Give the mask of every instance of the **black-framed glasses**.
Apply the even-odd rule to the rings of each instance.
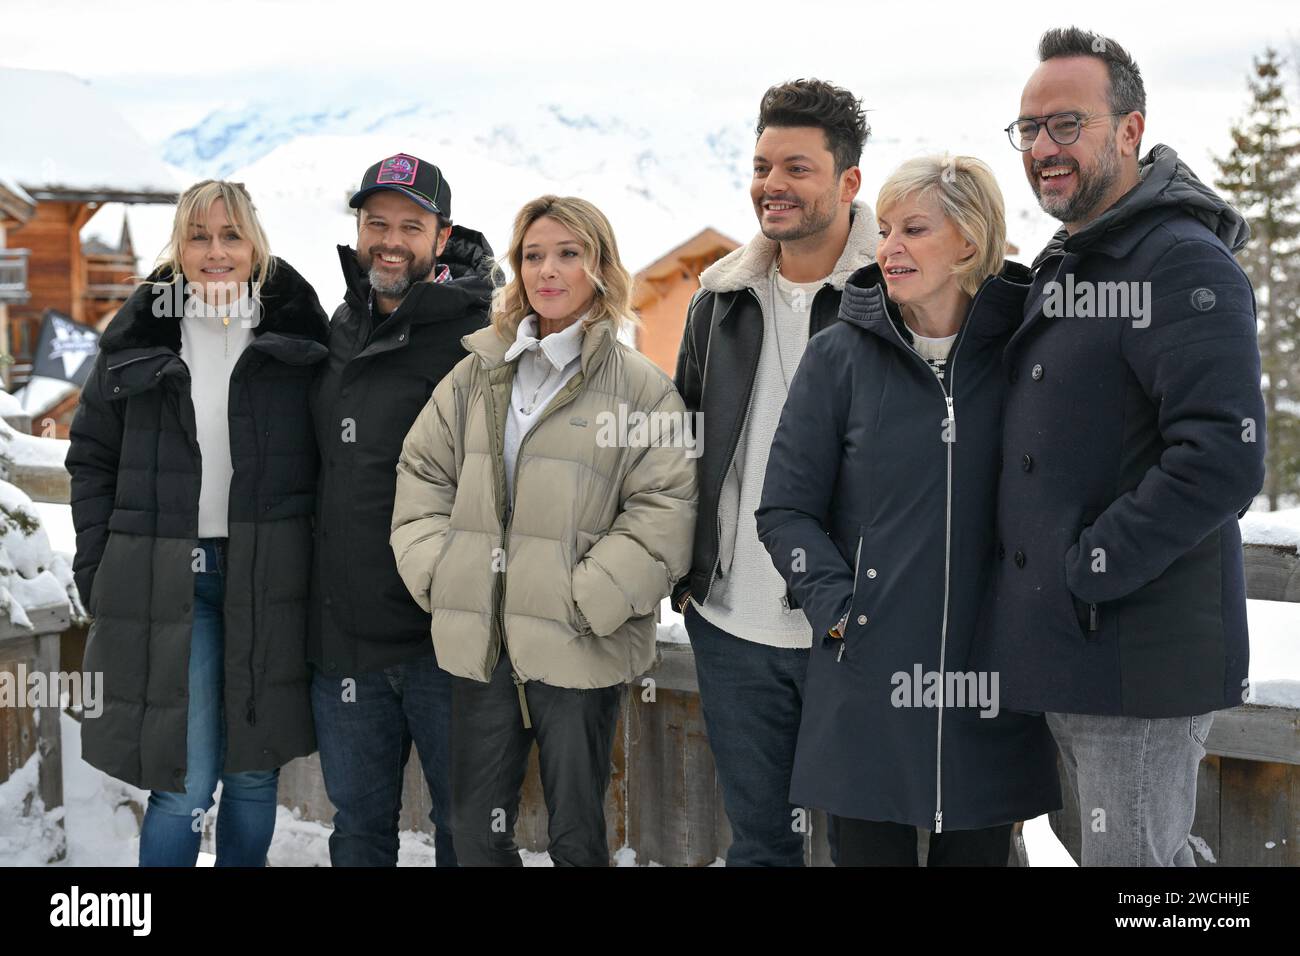
[[[1039,119],[1023,118],[1012,122],[1005,130],[1014,148],[1023,152],[1030,151],[1037,138],[1040,128],[1046,127],[1049,136],[1057,145],[1068,146],[1078,141],[1083,129],[1095,118],[1128,115],[1129,111],[1120,111],[1101,114],[1086,114],[1075,111],[1065,111],[1044,116]]]

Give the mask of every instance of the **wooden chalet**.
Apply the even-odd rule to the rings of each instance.
[[[45,309],[54,309],[91,326],[103,324],[128,297],[138,267],[127,231],[116,249],[100,243],[82,244],[81,231],[105,203],[174,203],[178,197],[173,177],[156,153],[94,88],[68,73],[0,68],[0,100],[3,104],[3,149],[0,153],[6,172],[35,206],[23,221],[5,219],[8,249],[0,260],[0,297],[4,296],[5,265],[11,277],[25,271],[25,301],[10,298],[3,332],[13,362],[4,369],[5,387],[12,391],[26,382]],[[57,417],[63,434],[75,402],[63,397]],[[49,408],[27,408],[35,421],[48,416]]]
[[[637,348],[669,375],[673,376],[690,299],[699,287],[699,275],[710,265],[740,246],[738,242],[711,228],[705,228],[634,275],[633,307],[643,322],[637,333]]]

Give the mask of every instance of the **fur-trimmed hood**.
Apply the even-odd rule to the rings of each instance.
[[[700,284],[706,290],[719,293],[738,291],[745,288],[756,288],[767,281],[768,273],[778,248],[778,242],[768,239],[760,232],[746,244],[728,254],[705,270],[700,277]],[[864,202],[855,200],[851,205],[851,226],[844,250],[827,280],[834,289],[842,290],[849,277],[857,270],[873,263],[877,241],[877,223],[873,209]]]
[[[173,308],[155,308],[161,303],[170,305],[174,295],[170,270],[163,269],[151,274],[146,281],[139,285],[110,322],[99,343],[100,352],[113,352],[137,348],[165,347],[179,353],[181,348],[180,321]],[[313,287],[285,261],[276,258],[271,278],[261,289],[261,319],[252,331],[255,338],[270,333],[305,339],[324,344],[328,336],[328,321]]]

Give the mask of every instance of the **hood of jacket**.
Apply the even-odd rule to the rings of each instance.
[[[911,331],[903,321],[898,305],[888,298],[882,270],[878,264],[874,263],[852,274],[845,285],[841,300],[839,315],[840,320],[881,336],[896,345],[900,334],[910,345],[913,341]],[[1005,260],[999,273],[986,278],[973,298],[967,320],[978,310],[980,319],[967,334],[982,337],[996,337],[1008,334],[1020,323],[1023,304],[1032,283],[1032,271],[1021,263]]]
[[[701,287],[712,292],[730,292],[757,287],[768,280],[768,274],[779,247],[779,243],[766,237],[760,232],[745,245],[729,253],[705,270],[700,277]],[[845,248],[827,280],[834,289],[842,289],[850,275],[873,261],[877,240],[877,224],[874,212],[868,204],[855,200],[851,205],[851,225]]]
[[[1148,230],[1132,228],[1144,222],[1153,225],[1172,212],[1182,212],[1197,219],[1219,238],[1229,250],[1235,253],[1245,246],[1250,236],[1249,224],[1230,204],[1200,180],[1171,147],[1157,143],[1139,163],[1139,183],[1096,219],[1086,225],[1072,236],[1062,227],[1034,261],[1035,268],[1045,259],[1062,252],[1077,252],[1092,248],[1118,255],[1124,255]]]
[[[165,347],[179,354],[181,348],[180,321],[172,308],[157,306],[173,302],[177,294],[170,269],[158,269],[138,286],[110,322],[99,342],[99,349],[107,353],[129,349]],[[252,331],[255,339],[272,334],[324,344],[328,336],[328,322],[314,289],[299,273],[283,260],[276,258],[271,280],[261,287],[261,317]]]
[[[452,318],[461,319],[467,312],[479,309],[490,300],[495,284],[497,271],[491,247],[482,233],[455,224],[437,264],[448,266],[452,278],[442,283],[423,281],[413,284],[404,297],[398,311],[415,323],[437,322]],[[337,248],[346,285],[345,299],[353,309],[364,312],[369,306],[371,290],[368,276],[361,268],[354,248],[340,244]]]

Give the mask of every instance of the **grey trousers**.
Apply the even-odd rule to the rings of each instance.
[[[1214,713],[1188,717],[1152,719],[1128,717],[1049,713],[1045,717],[1059,749],[1069,786],[1076,794],[1080,817],[1082,866],[1195,866],[1195,856],[1188,839],[1195,815],[1197,774]]]

